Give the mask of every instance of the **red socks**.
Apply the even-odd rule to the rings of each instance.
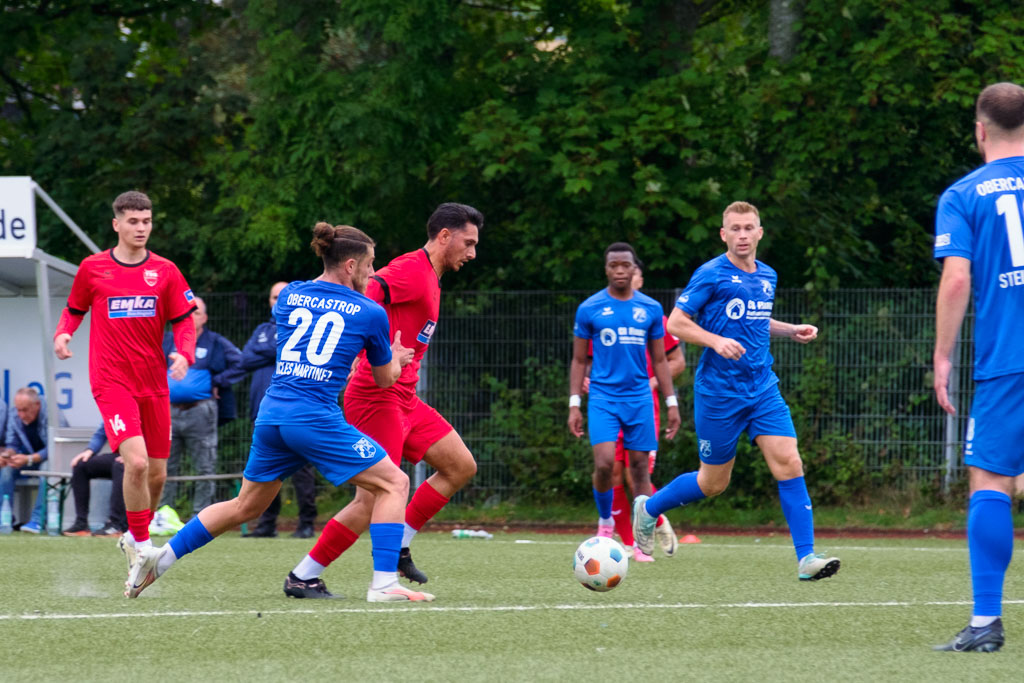
[[[634,540],[631,521],[631,505],[626,495],[625,490],[623,485],[613,486],[612,516],[615,528],[625,546],[630,546],[634,544]]]
[[[405,523],[410,527],[418,531],[449,502],[449,498],[443,496],[427,482],[423,482],[416,490],[406,509]]]
[[[152,511],[148,509],[137,511],[126,511],[126,515],[129,529],[135,541],[139,543],[149,540],[149,524],[153,516]]]
[[[312,559],[323,566],[328,566],[346,550],[354,544],[358,538],[354,532],[333,518],[330,518],[324,527],[319,538],[309,554]]]

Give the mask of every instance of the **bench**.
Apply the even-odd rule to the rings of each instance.
[[[64,529],[63,511],[65,502],[68,496],[70,489],[71,472],[66,472],[50,470],[22,470],[20,474],[30,477],[42,478],[46,483],[46,495],[49,496],[49,491],[54,490],[57,494],[59,507],[58,524],[59,528]],[[167,476],[168,481],[185,482],[227,480],[236,480],[235,490],[236,494],[240,489],[243,473],[221,473],[223,474],[199,475],[185,475]],[[44,504],[44,520],[47,508]],[[33,484],[33,491],[39,485]]]

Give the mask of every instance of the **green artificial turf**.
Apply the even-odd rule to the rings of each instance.
[[[343,600],[291,600],[280,589],[288,570],[307,552],[312,542],[287,538],[245,539],[230,533],[176,564],[137,600],[123,598],[124,562],[112,539],[0,536],[0,629],[2,681],[311,681],[620,681],[1003,681],[1019,679],[1024,668],[1024,583],[1019,568],[1011,566],[1006,588],[1007,647],[997,655],[934,653],[929,646],[950,638],[968,620],[970,592],[966,543],[957,540],[820,538],[818,546],[839,555],[844,565],[838,576],[819,582],[797,582],[793,550],[786,536],[703,536],[701,544],[680,546],[677,557],[631,567],[622,586],[602,595],[585,590],[571,576],[572,553],[582,536],[496,532],[494,539],[454,539],[443,533],[421,533],[412,544],[417,564],[431,576],[426,588],[438,597],[430,604],[370,604],[364,600],[371,569],[369,539],[363,539],[324,573],[329,590],[347,595]]]

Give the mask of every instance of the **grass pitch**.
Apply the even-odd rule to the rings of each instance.
[[[1020,568],[1011,566],[1005,591],[1007,644],[999,654],[934,653],[929,646],[948,639],[965,624],[971,611],[966,542],[931,539],[819,539],[818,545],[840,556],[844,565],[838,576],[819,582],[798,582],[789,537],[703,537],[700,545],[681,545],[677,557],[642,565],[632,563],[622,586],[602,595],[585,590],[571,576],[572,553],[582,536],[498,532],[493,540],[455,539],[440,533],[423,533],[414,541],[414,558],[431,577],[426,588],[438,596],[435,603],[411,605],[364,602],[371,569],[369,538],[362,539],[324,574],[328,587],[346,600],[289,600],[280,589],[285,575],[312,545],[308,540],[243,538],[229,533],[175,565],[137,600],[123,598],[124,562],[112,539],[0,536],[0,643],[0,678],[4,681],[311,681],[598,681],[624,679],[663,681],[1018,681],[1024,668],[1024,584]]]

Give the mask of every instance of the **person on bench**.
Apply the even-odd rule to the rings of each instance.
[[[122,457],[116,452],[98,453],[107,441],[104,427],[102,423],[92,437],[86,449],[75,455],[71,462],[72,473],[71,482],[75,508],[75,519],[73,524],[62,532],[65,536],[119,537],[128,529],[123,493],[124,464]],[[97,478],[110,479],[112,483],[110,494],[108,518],[102,529],[92,532],[88,524],[90,501],[90,481]]]
[[[47,446],[48,424],[46,406],[36,389],[24,386],[15,392],[13,408],[8,411],[4,436],[5,449],[0,460],[0,500],[7,494],[13,506],[15,484],[23,470],[39,470],[47,458]],[[46,481],[40,477],[36,501],[29,522],[21,524],[20,529],[25,532],[38,534],[42,529],[43,511],[46,495]],[[61,426],[68,425],[62,415],[58,415]]]

